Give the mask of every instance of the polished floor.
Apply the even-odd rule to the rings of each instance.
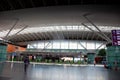
[[[24,64],[22,63],[4,62],[6,63],[0,63],[0,80],[120,80],[120,71],[110,70],[103,68],[105,67],[99,66],[89,66],[91,65],[83,66],[74,66],[58,65],[54,65],[38,64],[30,64],[29,67],[28,66],[26,73],[24,70]]]

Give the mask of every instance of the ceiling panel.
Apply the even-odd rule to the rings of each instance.
[[[114,4],[115,5],[119,4],[119,0],[0,0],[0,11],[4,11],[15,10],[29,8],[37,7],[41,7],[56,6],[71,5],[95,5],[99,4],[100,6],[100,4],[104,5],[102,4],[107,5],[113,4],[112,5]]]

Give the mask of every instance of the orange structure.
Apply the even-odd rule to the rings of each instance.
[[[7,53],[11,53],[17,51],[25,51],[26,49],[26,48],[18,46],[12,45],[13,44],[8,44],[7,49]]]

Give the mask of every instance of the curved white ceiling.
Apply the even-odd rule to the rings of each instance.
[[[5,36],[10,28],[15,24],[16,18],[20,20],[18,22],[17,24],[10,34],[13,35],[22,28],[28,25],[28,29],[27,27],[24,31],[21,32],[23,33],[32,32],[30,33],[39,32],[41,30],[48,30],[48,29],[48,27],[53,27],[53,30],[55,30],[54,26],[55,27],[68,26],[81,26],[81,23],[85,23],[89,26],[91,26],[89,22],[83,17],[84,14],[89,13],[91,14],[88,16],[87,17],[102,30],[104,31],[108,30],[110,33],[110,30],[115,29],[119,29],[120,25],[120,9],[119,9],[115,6],[101,6],[93,5],[95,6],[88,5],[90,6],[86,6],[82,5],[84,6],[61,6],[49,7],[37,8],[33,8],[17,10],[12,11],[0,12],[0,27],[1,37]],[[43,27],[46,27],[47,29],[43,29]],[[42,29],[37,29],[40,28]],[[49,29],[50,31],[52,28],[51,29]],[[63,29],[65,29],[64,27]]]
[[[18,33],[19,35],[22,34],[32,33],[36,33],[40,32],[40,33],[44,32],[48,32],[61,31],[66,31],[66,32],[70,31],[68,32],[73,31],[80,31],[78,32],[83,31],[90,31],[90,32],[92,31],[87,28],[83,26],[75,25],[77,26],[54,26],[42,27],[44,26],[40,27],[29,27],[25,29],[19,33]],[[104,26],[98,26],[101,31],[104,32],[109,32],[110,34],[111,30],[116,29],[120,29],[120,27],[105,26]],[[13,35],[13,36],[22,29],[23,28],[18,28],[20,29],[16,29],[12,30],[10,34],[8,35],[11,36]],[[10,30],[4,30],[6,31],[1,31],[0,34],[1,34],[0,37],[3,37],[4,38],[9,31]],[[89,26],[91,29],[97,32],[99,32],[95,27],[91,26]],[[110,27],[112,28],[109,28]]]
[[[7,29],[5,28],[9,29],[15,22],[15,18],[19,18],[19,23],[18,21],[17,27],[20,27],[20,25],[29,25],[31,27],[48,26],[53,26],[68,25],[66,26],[73,25],[79,25],[83,22],[87,22],[85,18],[82,16],[86,13],[88,13],[92,14],[87,17],[97,25],[102,26],[114,26],[116,27],[120,25],[119,20],[120,22],[120,15],[119,17],[120,11],[116,7],[110,6],[63,6],[61,7],[52,7],[36,8],[24,9],[11,11],[1,12],[0,15],[0,30]]]

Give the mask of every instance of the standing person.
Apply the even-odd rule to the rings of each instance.
[[[30,63],[29,58],[27,55],[24,59],[24,71],[26,72],[27,69],[29,64]]]
[[[94,59],[94,67],[96,65],[96,61]]]

